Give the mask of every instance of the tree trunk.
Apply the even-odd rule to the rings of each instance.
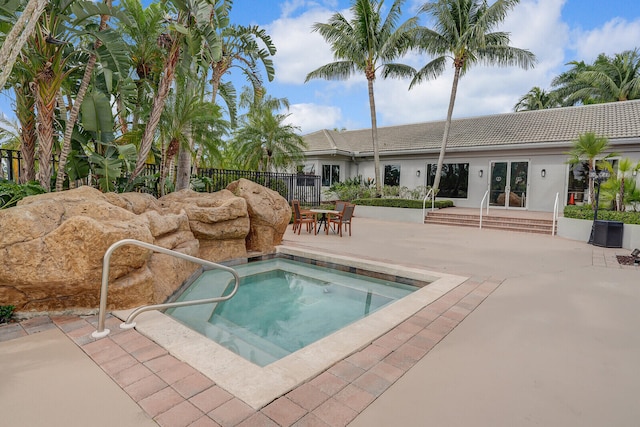
[[[91,80],[97,59],[95,54],[91,54],[87,63],[82,80],[68,119],[66,123],[64,137],[58,165],[58,171],[55,188],[57,192],[62,191],[64,182],[66,175],[66,163],[71,147],[71,141],[73,130],[79,114],[81,106]],[[106,27],[109,19],[108,15],[101,15],[101,19],[99,27],[99,31],[103,31]],[[97,50],[102,44],[101,40],[97,39],[94,44],[94,50]],[[105,0],[105,4],[111,7],[111,0]]]
[[[180,43],[180,38],[177,33],[174,33],[174,39],[171,45],[170,50],[165,62],[164,68],[164,72],[160,80],[158,92],[153,102],[150,117],[143,134],[135,168],[128,182],[132,182],[143,170],[154,140],[155,132],[159,122],[165,103],[167,97],[174,78],[175,71],[179,57],[180,51],[179,47]]]
[[[595,210],[595,189],[594,180],[591,176],[591,170],[595,171],[595,160],[590,158],[588,162],[589,166],[589,170],[588,193],[588,201],[587,201]]]
[[[620,205],[619,206],[619,211],[625,211],[626,209],[624,201],[625,180],[624,175],[623,174],[621,178],[620,188],[619,195],[620,196],[619,201]]]
[[[118,110],[117,117],[120,128],[121,133],[124,135],[129,131],[128,127],[128,123],[127,123],[124,104],[121,97],[118,97],[116,101],[117,106]]]
[[[376,197],[380,197],[382,194],[382,190],[380,170],[379,149],[378,143],[377,122],[375,103],[373,85],[374,77],[367,75],[370,110],[372,129],[372,140],[374,155],[374,168],[376,192]]]
[[[176,191],[189,188],[190,184],[192,160],[192,155],[194,143],[190,126],[185,132],[185,135],[189,145],[188,148],[181,143],[179,147],[176,182]]]
[[[432,187],[434,194],[434,198],[438,191],[444,160],[448,139],[452,118],[453,111],[456,97],[461,67],[456,65],[448,110],[445,125],[441,147],[438,160],[436,173]]]
[[[52,165],[53,131],[54,108],[56,101],[56,93],[48,94],[45,98],[38,92],[36,99],[36,105],[38,113],[38,124],[37,128],[38,142],[38,157],[39,165],[37,177],[39,182],[48,193],[51,187]],[[46,91],[48,86],[46,78],[41,83]]]
[[[23,183],[35,180],[35,154],[37,138],[36,131],[35,98],[35,93],[29,88],[30,83],[24,81],[20,84],[13,87],[16,95],[16,112],[20,125],[21,153],[22,157],[20,182]]]
[[[28,38],[33,32],[37,23],[49,0],[30,0],[26,7],[5,39],[4,43],[0,48],[0,88],[3,88],[11,73],[17,57]]]

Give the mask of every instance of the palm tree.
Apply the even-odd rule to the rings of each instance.
[[[161,118],[159,126],[161,143],[164,155],[162,160],[160,181],[162,194],[164,194],[164,186],[168,171],[176,155],[179,154],[178,161],[185,161],[179,157],[192,155],[191,144],[195,143],[200,146],[212,147],[220,143],[220,139],[216,132],[217,127],[226,129],[226,125],[221,122],[221,114],[219,106],[202,100],[198,95],[200,91],[197,80],[191,79],[187,76],[183,76],[176,81],[176,90],[169,96],[167,106]],[[184,179],[188,185],[190,174],[186,176],[178,177],[177,181]],[[176,182],[176,190],[187,187],[183,184]],[[189,168],[182,168],[188,171]]]
[[[345,80],[357,72],[364,73],[367,80],[372,130],[376,192],[378,197],[382,194],[376,112],[374,93],[374,83],[378,70],[383,78],[391,77],[404,78],[412,76],[415,71],[412,67],[394,62],[411,48],[413,32],[417,27],[417,18],[413,17],[398,25],[404,0],[395,0],[389,9],[387,16],[383,17],[384,0],[354,0],[350,9],[353,16],[350,21],[338,12],[331,16],[328,23],[315,23],[312,30],[319,32],[330,45],[336,61],[322,66],[308,74],[305,81],[317,78]]]
[[[583,61],[571,61],[565,65],[571,65],[570,69],[562,73],[553,79],[551,85],[556,98],[558,99],[562,106],[570,106],[580,104],[588,104],[592,103],[588,97],[580,98],[574,96],[570,98],[571,95],[584,88],[585,84],[576,77],[581,73],[591,67]]]
[[[257,88],[263,87],[263,80],[257,64],[262,64],[266,72],[267,79],[272,82],[275,72],[271,58],[276,52],[276,48],[266,31],[256,26],[243,26],[229,25],[227,20],[227,26],[220,29],[219,34],[222,45],[222,55],[211,63],[212,74],[211,78],[212,90],[212,102],[216,102],[217,95],[219,92],[224,96],[230,112],[234,110],[231,100],[227,95],[228,86],[221,86],[223,77],[233,68],[238,68],[252,86],[255,94]],[[234,115],[230,114],[232,123],[235,119]]]
[[[596,170],[596,162],[617,155],[614,153],[609,153],[605,155],[605,151],[609,149],[609,143],[607,138],[597,136],[592,132],[588,132],[580,135],[577,139],[573,141],[573,148],[567,153],[570,157],[567,163],[574,165],[582,162],[586,160],[588,164],[588,168],[589,172]],[[589,175],[589,187],[588,202],[594,204],[594,181],[590,173]]]
[[[612,59],[602,54],[598,58],[593,65],[582,71],[576,77],[578,82],[582,84],[581,88],[573,92],[569,97],[569,101],[587,98],[599,103],[631,100],[640,98],[640,52],[637,48],[615,55]]]
[[[181,51],[184,47],[185,52],[190,52],[189,48],[196,46],[198,51],[194,56],[200,58],[208,64],[222,54],[221,43],[212,25],[211,16],[227,16],[231,7],[231,0],[218,0],[214,1],[198,0],[194,2],[183,0],[172,0],[176,16],[170,19],[169,32],[162,35],[158,41],[166,50],[166,54],[157,92],[153,100],[151,112],[143,133],[135,168],[130,177],[130,183],[142,172],[154,141],[158,124],[170,89],[175,78],[176,68],[181,57]]]
[[[94,43],[93,50],[89,53],[89,57],[84,69],[84,72],[74,100],[71,105],[69,116],[65,122],[65,129],[63,138],[63,142],[58,163],[58,171],[56,179],[55,190],[62,191],[64,182],[66,175],[66,166],[67,158],[71,149],[71,139],[75,125],[80,113],[80,109],[90,84],[98,58],[97,51],[107,42],[107,51],[111,53],[111,57],[115,61],[103,61],[102,65],[103,69],[103,73],[107,70],[111,72],[116,72],[123,74],[128,68],[129,62],[125,52],[126,52],[125,46],[121,39],[112,31],[107,31],[107,23],[110,17],[111,13],[112,0],[104,0],[104,7],[100,16],[100,22],[98,27],[98,31],[104,34],[97,35]]]
[[[219,27],[218,31],[222,46],[222,55],[214,60],[211,65],[212,73],[210,82],[212,86],[211,102],[215,104],[219,93],[228,109],[230,123],[235,127],[237,110],[235,86],[229,81],[223,83],[223,77],[230,72],[232,68],[238,68],[252,86],[254,94],[258,93],[263,84],[263,79],[260,71],[259,64],[264,67],[268,81],[272,81],[275,75],[273,64],[271,57],[276,54],[276,48],[266,31],[256,26],[242,26],[230,25],[228,20],[218,20]],[[196,168],[200,167],[200,160],[203,154],[204,146],[201,145],[198,150],[195,162]]]
[[[246,169],[253,170],[257,169],[267,172],[283,169],[298,164],[304,157],[303,151],[306,145],[303,139],[299,134],[299,128],[285,122],[289,115],[276,112],[283,107],[288,108],[289,104],[286,98],[280,99],[271,97],[267,95],[261,95],[249,107],[249,111],[240,120],[240,125],[234,139],[237,152]],[[242,96],[243,106],[250,97],[249,92],[245,91]]]
[[[165,11],[161,3],[151,3],[144,8],[139,0],[123,0],[122,4],[133,25],[120,25],[118,29],[127,44],[127,52],[131,59],[132,65],[130,77],[136,87],[136,92],[131,101],[126,98],[120,98],[119,116],[123,133],[139,128],[147,118],[162,71],[164,53],[157,41],[165,29]],[[125,117],[130,114],[131,129],[127,126]]]
[[[86,65],[87,58],[80,47],[87,34],[91,34],[93,29],[85,22],[93,16],[111,13],[106,6],[83,0],[66,1],[62,0],[50,0],[44,9],[23,47],[14,69],[18,116],[21,123],[28,125],[27,132],[31,129],[29,108],[35,114],[37,126],[33,127],[37,136],[38,168],[38,179],[43,187],[48,190],[51,184],[52,168],[51,162],[56,132],[56,111],[59,107],[64,117],[66,116],[64,103],[60,103],[63,88],[75,86],[66,81],[72,74]],[[23,139],[27,169],[32,167],[30,134],[26,133]],[[111,68],[105,65],[105,72]]]
[[[432,188],[437,192],[439,186],[459,80],[472,64],[483,63],[488,65],[509,66],[516,65],[526,69],[533,67],[536,58],[530,51],[509,46],[509,33],[493,31],[504,20],[508,12],[518,4],[520,0],[498,0],[489,6],[486,1],[476,0],[434,0],[423,5],[420,9],[420,13],[427,13],[433,18],[435,29],[423,29],[418,37],[420,50],[435,57],[417,72],[411,83],[410,88],[424,80],[437,77],[443,73],[449,58],[453,60],[454,76],[436,174]]]
[[[538,110],[558,107],[559,105],[555,97],[554,92],[549,93],[539,87],[535,86],[526,94],[522,96],[514,107],[514,112],[525,111]]]
[[[34,181],[36,176],[35,167],[35,155],[37,139],[36,128],[35,99],[29,85],[33,78],[27,69],[18,70],[14,69],[12,86],[16,97],[16,116],[20,124],[20,149],[22,157],[20,182]]]

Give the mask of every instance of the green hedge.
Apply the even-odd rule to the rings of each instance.
[[[627,224],[640,224],[640,212],[624,212],[599,209],[598,212],[598,220],[603,220],[618,221]],[[593,220],[594,216],[594,210],[589,206],[577,206],[569,205],[564,208],[564,217],[569,218],[578,219]]]
[[[365,199],[356,199],[351,202],[356,205],[369,206],[389,207],[423,209],[423,200],[402,199],[392,198],[393,199],[371,198],[367,198]],[[435,208],[440,208],[453,207],[454,205],[451,200],[439,200],[435,201]],[[427,200],[427,207],[431,207],[431,202]]]

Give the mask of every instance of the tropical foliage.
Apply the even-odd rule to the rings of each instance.
[[[568,163],[574,165],[586,161],[588,165],[589,177],[588,203],[595,204],[594,191],[594,178],[590,172],[606,168],[604,161],[607,159],[616,155],[615,153],[609,152],[609,142],[607,138],[597,136],[594,132],[588,132],[580,135],[577,139],[573,141],[573,148],[567,153],[569,156]]]
[[[19,201],[25,197],[32,195],[41,194],[46,191],[36,182],[30,182],[23,184],[17,184],[11,181],[4,180],[0,179],[0,209],[8,208],[16,205],[18,201]]]
[[[514,111],[532,110],[558,107],[622,101],[640,99],[640,50],[638,48],[609,56],[601,53],[592,64],[588,64],[583,61],[573,61],[568,63],[569,69],[554,78],[551,83],[553,90],[545,91],[537,87],[532,88],[528,94],[524,95],[514,107]]]
[[[532,88],[529,92],[520,98],[514,108],[515,112],[522,111],[526,111],[546,109],[561,106],[555,92],[548,92],[536,86]]]
[[[282,171],[288,167],[292,167],[302,162],[303,156],[303,151],[306,146],[303,139],[299,134],[299,128],[285,122],[290,114],[278,113],[283,108],[289,108],[289,103],[287,99],[276,99],[265,94],[257,97],[249,95],[253,91],[249,90],[243,94],[242,105],[248,107],[248,112],[241,118],[239,126],[235,136],[235,148],[239,158],[243,159],[251,170],[255,169],[267,172]],[[249,101],[253,97],[253,102]]]
[[[400,58],[414,45],[416,29],[418,25],[417,17],[413,17],[400,24],[401,10],[404,0],[394,0],[385,17],[384,0],[354,0],[350,9],[352,16],[350,20],[340,13],[334,14],[327,23],[316,23],[313,27],[331,46],[335,61],[320,67],[307,75],[306,81],[317,78],[344,80],[357,73],[364,74],[367,80],[372,130],[372,143],[374,155],[374,165],[376,180],[376,192],[378,196],[382,195],[376,111],[374,93],[374,82],[379,71],[383,78],[392,77],[411,77],[416,71],[410,66],[395,62]]]
[[[18,148],[22,151],[22,180],[27,181],[37,179],[46,190],[73,187],[78,179],[89,180],[105,191],[122,191],[147,187],[147,191],[181,188],[189,185],[192,162],[199,157],[210,166],[219,166],[223,161],[227,143],[232,145],[230,122],[235,124],[237,107],[235,90],[229,80],[233,69],[246,76],[256,93],[263,93],[262,84],[275,78],[272,58],[276,50],[267,32],[257,26],[238,26],[230,22],[231,0],[165,0],[145,6],[138,0],[124,0],[113,6],[110,0],[99,3],[83,0],[11,0],[0,3],[0,68],[14,97],[16,122],[3,118],[0,134],[3,147]],[[141,175],[147,163],[155,163],[161,170],[157,176]],[[52,159],[58,158],[58,170],[53,169]],[[301,153],[297,150],[290,159],[299,159]]]

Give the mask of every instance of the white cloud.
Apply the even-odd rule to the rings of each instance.
[[[339,107],[313,104],[309,103],[303,103],[301,104],[294,104],[290,106],[289,111],[290,115],[285,121],[285,123],[300,127],[302,135],[312,132],[322,129],[332,129],[339,126],[341,115],[341,110]]]
[[[321,2],[312,0],[287,0],[289,1],[281,2],[280,6],[282,17],[290,17],[295,14],[298,10],[304,9],[308,9],[320,7],[324,7],[328,9],[335,9],[337,6],[337,0],[325,0]]]
[[[572,46],[576,53],[576,60],[583,60],[588,63],[593,62],[600,53],[604,53],[610,56],[614,54],[633,49],[637,47],[640,36],[640,18],[633,21],[628,21],[622,18],[615,18],[605,23],[601,28],[596,28],[590,31],[584,31],[579,29],[573,32]]]
[[[274,58],[274,63],[276,70],[276,81],[280,83],[303,84],[307,74],[320,66],[333,61],[333,57],[329,46],[319,34],[312,31],[312,25],[317,22],[326,22],[332,13],[325,9],[312,9],[295,18],[284,17],[277,20],[268,25],[267,30],[277,48],[277,52]]]

